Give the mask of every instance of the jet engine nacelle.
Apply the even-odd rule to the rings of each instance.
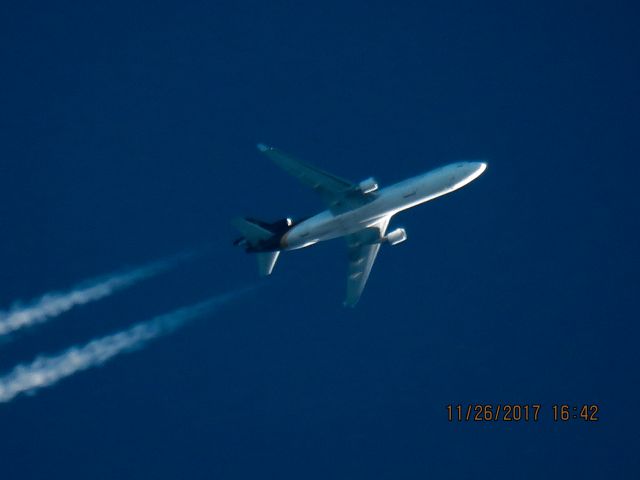
[[[399,228],[387,234],[384,238],[384,240],[393,246],[403,242],[407,239],[407,235],[405,229]]]
[[[284,218],[270,224],[271,227],[277,231],[285,231],[289,229],[292,226],[293,222],[291,218]]]
[[[365,194],[368,194],[377,190],[378,188],[378,184],[376,180],[372,177],[371,177],[361,181],[358,185],[358,190]]]
[[[249,222],[257,225],[268,231],[269,231],[275,234],[278,233],[283,233],[287,231],[293,224],[292,218],[285,218],[278,220],[274,222],[267,222],[255,218],[247,217],[244,219]]]

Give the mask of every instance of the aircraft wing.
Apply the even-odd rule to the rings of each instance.
[[[257,148],[285,171],[295,177],[304,184],[315,190],[333,213],[340,213],[372,201],[375,195],[367,195],[358,190],[358,185],[326,172],[299,160],[295,159],[276,149],[259,143]]]
[[[355,306],[359,299],[363,291],[380,247],[380,239],[384,236],[391,217],[389,216],[384,218],[373,226],[347,236],[349,267],[347,282],[347,291],[346,298],[344,302],[345,306]]]

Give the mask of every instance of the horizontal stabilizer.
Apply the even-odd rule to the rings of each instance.
[[[274,234],[266,229],[241,217],[236,217],[231,222],[234,227],[246,238],[249,243],[256,243],[270,238]]]
[[[275,251],[273,252],[261,252],[257,254],[259,273],[262,276],[267,276],[271,274],[279,256],[280,251]]]

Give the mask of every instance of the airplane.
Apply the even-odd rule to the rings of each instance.
[[[329,209],[312,216],[295,221],[288,217],[271,223],[248,217],[235,217],[231,223],[243,236],[234,241],[234,245],[244,247],[247,253],[257,253],[259,272],[262,276],[270,275],[282,251],[305,248],[319,242],[344,237],[347,243],[349,265],[345,306],[354,307],[360,298],[369,276],[381,244],[397,245],[407,239],[406,231],[402,227],[386,233],[391,218],[397,213],[454,191],[468,184],[477,178],[485,171],[487,164],[481,161],[459,162],[444,166],[381,189],[373,176],[355,184],[293,158],[278,149],[258,143],[257,148],[277,165],[317,192]]]

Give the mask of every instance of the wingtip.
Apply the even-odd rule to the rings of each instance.
[[[257,149],[262,152],[265,152],[271,149],[272,148],[262,143],[258,143],[257,145]]]
[[[233,216],[235,217],[231,218],[230,222],[232,226],[236,226],[244,222],[244,218],[240,216]]]

